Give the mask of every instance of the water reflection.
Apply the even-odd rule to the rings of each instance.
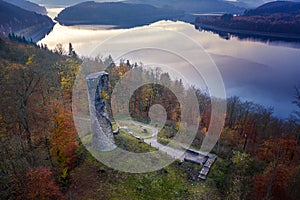
[[[174,31],[184,35],[190,38],[203,47],[216,64],[222,75],[226,88],[227,96],[239,95],[242,99],[253,101],[261,104],[265,106],[273,106],[276,115],[283,117],[288,117],[291,112],[296,108],[291,102],[293,99],[295,85],[300,85],[300,72],[299,61],[300,51],[297,43],[277,42],[278,43],[271,42],[265,43],[249,40],[242,40],[237,37],[230,36],[227,40],[221,39],[218,35],[203,31],[199,32],[194,26],[183,22],[161,21],[147,26],[130,29],[113,29],[109,30],[72,27],[67,27],[56,24],[52,32],[39,42],[47,44],[50,49],[55,48],[56,44],[61,43],[67,48],[70,41],[77,53],[82,56],[88,56],[92,50],[108,39],[128,31],[143,29],[150,30],[154,27],[162,30],[160,34],[159,30],[156,34],[150,34],[146,37],[139,35],[134,35],[130,38],[126,38],[126,41],[120,41],[115,45],[119,48],[107,49],[107,52],[102,51],[100,57],[106,57],[109,53],[113,56],[126,49],[130,49],[139,41],[147,40],[147,43],[155,45],[159,43],[163,43],[167,46],[178,49],[178,52],[191,53],[195,52],[192,46],[188,46],[183,43],[173,42],[177,39],[170,36],[163,35],[164,30]],[[173,66],[177,71],[181,71],[186,73],[193,77],[193,73],[181,68],[177,63],[170,63],[169,66]],[[148,55],[141,55],[138,59],[142,60],[147,58]],[[223,37],[227,37],[226,33]]]
[[[241,41],[246,40],[246,41],[263,42],[269,44],[269,45],[284,46],[295,48],[300,48],[300,36],[289,37],[285,36],[273,35],[259,35],[244,33],[236,33],[224,31],[220,31],[212,29],[207,28],[203,29],[195,24],[195,29],[199,30],[200,31],[206,31],[214,33],[214,34],[218,34],[220,38],[227,40],[229,40],[232,38],[236,38]]]

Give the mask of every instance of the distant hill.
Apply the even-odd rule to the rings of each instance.
[[[203,29],[216,31],[220,31],[224,33],[238,34],[242,35],[253,36],[261,36],[265,38],[278,38],[286,40],[300,40],[300,3],[292,2],[276,1],[278,2],[272,2],[262,5],[255,9],[247,11],[244,15],[236,16],[231,15],[227,14],[220,17],[197,17],[195,24]]]
[[[228,2],[236,6],[246,8],[246,9],[255,8],[267,2],[264,0],[237,0],[235,1],[230,1]]]
[[[89,0],[29,0],[31,1],[38,4],[46,5],[50,7],[67,7],[75,5]],[[115,2],[124,1],[122,0],[95,0],[93,1],[100,2]],[[146,2],[148,0],[145,0],[145,4]]]
[[[275,0],[236,0],[234,1],[230,1],[228,2],[234,5],[248,9],[253,9],[258,7],[264,4],[274,1]],[[300,2],[300,0],[289,0],[292,2]]]
[[[184,16],[184,12],[168,8],[157,8],[153,6],[149,5],[141,4],[132,4],[119,2],[115,2],[99,3],[90,1],[78,4],[74,6],[69,7],[65,9],[55,18],[60,24],[67,25],[91,24],[108,25],[113,25],[118,27],[127,28],[143,25],[149,24],[161,20],[175,20],[179,19]]]
[[[39,4],[48,5],[52,7],[59,6],[57,7],[62,6],[69,6],[77,4],[82,2],[85,0],[30,0],[33,2]]]
[[[37,12],[35,13],[46,15],[47,13],[47,11],[45,7],[39,6],[39,5],[26,0],[3,0],[9,3],[17,6],[23,9],[30,11]]]
[[[23,36],[28,39],[31,39],[36,42],[44,37],[48,33],[53,29],[54,23],[49,17],[22,9],[19,7],[3,1],[4,0],[0,0],[0,34],[6,36],[10,33],[14,33],[17,35]]]
[[[300,2],[282,1],[275,1],[273,2],[267,3],[262,5],[255,9],[249,10],[245,12],[245,15],[268,15],[278,13],[284,14],[285,13],[287,14],[300,13]]]
[[[236,6],[228,2],[220,0],[127,0],[124,2],[135,3],[143,3],[148,4],[159,7],[167,7],[175,9],[182,10],[189,14],[193,14],[214,13],[240,13],[244,11],[244,9]]]

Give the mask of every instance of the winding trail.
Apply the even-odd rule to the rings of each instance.
[[[153,147],[157,148],[158,150],[166,152],[168,155],[176,159],[178,159],[182,161],[184,161],[185,154],[185,150],[181,150],[169,147],[161,144],[157,141],[158,129],[150,125],[144,124],[139,122],[131,121],[129,121],[133,124],[141,126],[145,128],[151,129],[152,133],[152,138],[148,139],[144,139],[144,142],[148,144]]]
[[[177,149],[167,146],[158,143],[157,138],[158,132],[159,130],[153,126],[134,121],[128,120],[125,122],[129,122],[135,125],[138,125],[151,130],[153,134],[151,138],[149,139],[144,139],[143,141],[153,147],[157,148],[157,149],[166,153],[170,156],[176,159],[179,159],[181,162],[186,161],[202,165],[202,167],[199,173],[199,178],[203,180],[206,180],[206,178],[209,172],[211,167],[216,160],[217,156],[213,154],[196,150],[195,149],[187,148],[182,147],[182,149]],[[131,134],[135,137],[139,139],[141,139],[140,137],[131,132]]]
[[[185,148],[183,147],[180,149],[176,149],[169,146],[166,146],[161,144],[157,141],[157,137],[159,130],[159,129],[151,125],[145,124],[143,123],[130,120],[124,120],[124,122],[129,122],[135,125],[142,126],[142,127],[150,129],[152,132],[152,137],[148,139],[144,139],[130,131],[128,127],[124,126],[118,128],[123,129],[134,137],[142,141],[159,150],[164,152],[170,156],[181,161],[186,161],[202,165],[203,166],[200,172],[199,173],[199,178],[205,180],[207,175],[208,174],[211,167],[217,158],[217,156],[213,154],[189,148]],[[78,119],[76,120],[90,121],[89,119],[80,117],[75,119]]]

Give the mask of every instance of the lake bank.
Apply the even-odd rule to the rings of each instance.
[[[259,37],[270,38],[271,40],[274,39],[286,41],[293,41],[297,42],[300,41],[300,35],[294,34],[277,33],[265,32],[255,31],[243,30],[235,29],[225,28],[209,25],[199,23],[195,23],[195,27],[198,29],[200,28],[204,30],[211,31],[218,33],[218,32],[223,33],[227,33],[231,34],[238,35],[253,37]]]

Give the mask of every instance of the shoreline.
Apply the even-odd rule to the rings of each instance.
[[[246,35],[256,37],[267,37],[271,39],[273,38],[278,39],[293,40],[300,41],[300,35],[295,34],[277,33],[266,32],[254,31],[245,30],[237,29],[223,28],[210,25],[207,25],[199,23],[194,23],[194,24],[196,28],[202,30],[200,29],[206,30],[220,32],[232,34],[234,35],[234,34],[238,35],[238,34],[242,35]]]

